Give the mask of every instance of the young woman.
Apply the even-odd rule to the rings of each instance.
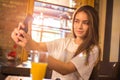
[[[98,15],[94,8],[90,6],[86,5],[87,6],[83,6],[77,9],[75,13],[74,13],[72,30],[74,38],[66,38],[58,39],[53,41],[47,42],[43,42],[37,43],[32,40],[29,34],[27,34],[22,30],[19,28],[25,26],[22,24],[18,25],[20,26],[14,30],[11,35],[12,39],[17,43],[15,44],[21,45],[19,46],[24,47],[27,49],[37,50],[44,51],[49,53],[48,60],[48,67],[53,70],[52,76],[52,80],[56,80],[56,78],[59,78],[61,80],[89,80],[89,78],[93,69],[99,58],[99,44],[98,27],[99,23],[98,19]],[[22,35],[24,37],[22,37],[18,35]]]

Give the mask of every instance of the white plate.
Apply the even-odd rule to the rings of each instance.
[[[27,77],[15,76],[7,76],[5,80],[32,80],[31,77]],[[52,80],[50,79],[42,79],[45,80]]]

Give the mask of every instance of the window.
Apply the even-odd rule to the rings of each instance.
[[[45,41],[49,41],[60,38],[66,37],[66,35],[71,33],[71,28],[72,24],[71,17],[74,10],[74,9],[71,8],[58,5],[46,3],[45,2],[35,1],[34,6],[34,11],[33,15],[34,19],[32,26],[32,36],[33,40],[37,41],[35,42]]]

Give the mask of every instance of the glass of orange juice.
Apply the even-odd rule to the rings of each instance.
[[[47,66],[47,62],[48,54],[47,52],[41,52],[36,50],[32,50],[30,51],[31,57],[31,74],[32,80],[43,80],[45,76]]]

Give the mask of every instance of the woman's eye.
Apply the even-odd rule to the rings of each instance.
[[[83,25],[84,24],[88,25],[89,23],[88,19],[87,21],[83,21]]]
[[[78,20],[74,20],[74,22],[78,22]]]

